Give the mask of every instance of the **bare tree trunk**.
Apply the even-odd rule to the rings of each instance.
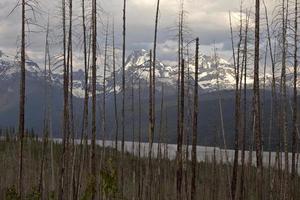
[[[63,122],[63,146],[62,155],[59,184],[59,188],[58,199],[61,200],[64,198],[64,194],[65,176],[66,165],[67,157],[67,137],[69,129],[69,112],[68,103],[69,105],[68,98],[68,73],[66,61],[66,49],[67,51],[66,44],[66,4],[65,0],[62,0],[62,14],[63,34],[63,59],[64,75],[63,73],[64,81],[64,107],[63,111],[64,115]]]
[[[115,122],[116,129],[115,130],[115,148],[117,153],[118,147],[118,143],[119,125],[118,114],[117,103],[117,99],[116,82],[116,63],[115,46],[115,37],[114,24],[113,27],[113,83],[114,103]]]
[[[86,33],[85,12],[85,0],[82,0],[81,4],[82,12],[82,16],[83,46],[84,66],[85,80],[84,84],[85,84],[84,92],[84,96],[82,124],[81,137],[80,136],[79,156],[78,166],[77,177],[77,182],[75,188],[75,192],[74,199],[78,199],[79,192],[81,185],[81,175],[83,167],[83,163],[85,155],[85,151],[87,138],[88,126],[88,113],[89,107],[88,109],[89,93],[89,88],[88,84],[89,74],[89,69],[87,57],[87,40]],[[84,145],[83,143],[83,139],[84,140],[86,140]]]
[[[157,41],[158,23],[159,14],[160,4],[160,0],[157,0],[157,6],[156,10],[155,25],[154,42],[153,51],[153,55],[152,66],[153,64],[152,71],[153,71],[152,76],[152,94],[153,92],[152,99],[153,97],[152,104],[153,102],[152,110],[153,108],[152,114],[153,122],[152,135],[154,135],[155,128],[156,108],[155,110],[156,106],[155,104],[156,98],[155,91],[156,86],[155,82],[156,74],[155,76],[156,62],[156,51]]]
[[[103,136],[102,140],[103,152],[103,158],[105,158],[105,148],[106,134],[106,78],[107,64],[107,60],[108,42],[108,36],[109,22],[107,22],[105,38],[105,42],[104,59],[104,64],[103,81],[103,94],[102,111],[102,131]]]
[[[288,11],[288,0],[287,0],[285,5],[285,0],[283,0],[282,13],[282,56],[281,83],[280,89],[281,97],[281,118],[282,134],[284,146],[284,159],[285,157],[284,166],[284,184],[283,188],[284,190],[283,199],[287,199],[288,182],[289,176],[288,150],[287,121],[287,103],[288,99],[287,98],[286,77],[286,73],[287,51],[287,41]]]
[[[68,134],[67,145],[69,150],[68,154],[68,159],[70,159],[70,160],[67,161],[67,171],[71,170],[70,178],[67,178],[67,185],[70,186],[69,191],[69,195],[67,192],[67,198],[72,198],[73,195],[75,190],[75,161],[76,151],[74,141],[75,137],[74,122],[73,101],[73,44],[72,33],[73,5],[73,0],[69,0],[69,27],[68,48],[68,58],[67,62],[69,78],[70,79],[69,106],[70,107],[69,114],[70,117],[69,122],[70,123],[69,128]],[[71,151],[69,145],[69,144],[72,139],[72,146]],[[72,165],[69,170],[69,165],[68,163],[72,164]],[[71,162],[71,158],[72,158],[72,162]],[[72,149],[72,154],[71,152]],[[70,183],[68,182],[71,181]]]
[[[298,63],[298,37],[298,0],[296,0],[295,3],[295,14],[294,29],[295,33],[294,38],[294,86],[293,91],[294,89],[293,100],[293,124],[292,143],[292,189],[293,187],[292,194],[292,198],[296,200],[296,192],[295,188],[296,184],[295,179],[297,171],[296,170],[296,154],[297,134],[297,118],[298,120],[297,111],[298,108],[297,103],[298,103],[297,96],[297,77],[298,69],[297,71]]]
[[[254,116],[255,124],[254,128],[255,134],[256,154],[257,164],[257,187],[258,199],[263,199],[263,178],[262,151],[262,143],[261,122],[261,118],[260,114],[261,110],[260,98],[259,83],[259,49],[260,43],[259,45],[260,39],[260,0],[256,0],[255,23],[255,47],[254,68],[254,100],[253,104],[254,108]]]
[[[181,64],[181,82],[180,89],[181,87],[180,100],[180,131],[177,140],[177,171],[176,169],[177,176],[176,174],[177,180],[177,199],[182,199],[182,181],[183,165],[182,156],[183,158],[182,151],[183,136],[184,128],[184,67],[185,63],[184,59],[182,59]]]
[[[248,54],[248,34],[249,18],[249,14],[247,13],[246,25],[245,30],[244,46],[243,53],[244,53],[243,58],[244,78],[244,95],[243,99],[244,103],[243,108],[244,115],[243,116],[244,120],[243,125],[243,132],[241,140],[242,148],[241,162],[242,164],[241,168],[240,183],[240,192],[239,199],[241,200],[245,198],[245,187],[244,183],[245,175],[245,151],[246,145],[247,125],[247,74]]]
[[[230,199],[231,197],[231,189],[230,184],[231,186],[230,171],[230,166],[229,157],[227,149],[227,145],[225,133],[224,122],[223,112],[222,101],[222,96],[220,88],[219,73],[219,63],[216,50],[214,47],[214,56],[217,74],[217,83],[218,101],[218,106],[220,118],[220,123],[222,136],[223,147],[225,155],[226,163],[226,173],[227,171],[226,177],[228,184],[228,195]],[[223,156],[223,152],[221,150],[221,156]]]
[[[89,88],[88,84],[89,74],[89,69],[87,57],[87,41],[86,32],[85,11],[85,0],[82,0],[82,18],[83,38],[84,63],[85,75],[85,91],[84,102],[82,124],[82,128],[80,142],[79,159],[78,163],[79,167],[77,173],[77,183],[76,185],[74,199],[78,199],[79,192],[81,183],[81,173],[83,168],[85,151],[86,146],[84,146],[83,141],[85,138],[87,141],[88,125],[88,112]]]
[[[48,65],[50,69],[50,58],[48,61],[49,49],[49,39],[48,41],[49,33],[49,17],[48,20],[46,33],[45,48],[44,67],[44,75],[45,89],[45,97],[44,118],[44,133],[43,140],[42,155],[40,168],[39,187],[39,192],[41,196],[41,200],[45,198],[44,193],[45,186],[44,181],[44,170],[46,157],[48,140],[49,134],[49,120],[50,122],[49,115],[49,105],[52,101],[49,101],[48,86],[47,65]]]
[[[139,122],[138,129],[138,143],[139,141],[138,148],[138,199],[142,199],[141,176],[141,136],[142,132],[141,121],[142,114],[141,111],[141,81],[139,78],[138,100],[139,107],[138,109],[139,115],[138,124]]]
[[[267,7],[265,3],[265,1],[263,1],[265,10],[266,21],[267,27],[267,33],[269,49],[271,61],[272,69],[272,92],[271,111],[270,124],[269,128],[268,145],[269,149],[268,168],[268,176],[269,186],[268,197],[270,200],[271,196],[271,139],[273,131],[277,131],[277,128],[278,126],[275,119],[274,120],[274,116],[277,116],[277,103],[276,88],[275,69],[275,60],[274,58],[275,52],[273,56],[273,51],[271,37],[270,29],[269,24],[268,12]]]
[[[93,0],[92,3],[92,131],[91,152],[91,191],[92,199],[94,200],[96,195],[96,160],[95,156],[96,146],[96,76],[97,46],[97,0]]]
[[[157,195],[157,199],[160,200],[162,196],[161,193],[165,191],[162,191],[162,181],[161,177],[162,169],[161,162],[162,158],[161,145],[163,126],[163,122],[164,100],[164,84],[162,84],[161,97],[160,114],[160,123],[158,137],[158,141],[157,158],[158,165],[157,180],[157,189],[158,187]]]
[[[153,118],[153,83],[152,58],[152,50],[150,50],[150,54],[149,73],[149,115],[149,124],[148,141],[149,145],[148,156],[148,178],[147,193],[147,197],[151,200],[152,192],[151,193],[152,185],[152,152],[153,140],[154,134],[153,136],[154,131]]]
[[[194,92],[194,102],[193,121],[193,126],[192,145],[192,170],[191,189],[191,200],[193,200],[197,199],[196,190],[196,174],[197,154],[197,144],[198,124],[198,86],[199,88],[198,81],[199,61],[199,38],[196,39],[196,44],[195,63],[195,73]]]
[[[124,0],[123,7],[123,37],[122,56],[122,74],[123,72],[122,81],[122,150],[121,155],[122,153],[122,157],[121,159],[123,164],[124,150],[125,131],[125,91],[125,63],[126,45],[126,0]],[[122,164],[121,171],[121,198],[124,199],[124,169]]]
[[[231,15],[229,12],[230,18],[230,25],[231,33],[232,47],[234,64],[235,72],[235,78],[236,82],[235,86],[235,129],[234,150],[234,159],[232,176],[231,185],[231,190],[232,200],[235,200],[236,194],[237,179],[238,173],[238,166],[239,150],[239,146],[240,126],[240,94],[239,87],[240,59],[240,49],[242,38],[241,34],[242,30],[242,19],[240,16],[240,23],[239,40],[237,54],[237,58],[235,58],[235,51],[233,37],[233,33],[231,19]],[[242,12],[242,11],[243,10],[239,11]]]
[[[136,170],[135,153],[135,112],[134,105],[135,107],[134,90],[134,78],[132,75],[131,82],[131,111],[132,129],[132,153],[133,157],[132,162],[132,181],[133,187],[132,200],[135,200],[136,196]]]
[[[25,6],[25,0],[22,0],[22,22],[21,51],[21,64],[20,89],[19,110],[19,139],[20,143],[19,164],[19,191],[20,199],[22,200],[24,191],[23,190],[23,153],[25,124],[25,47],[25,38],[26,40],[25,31],[25,11],[26,13]]]

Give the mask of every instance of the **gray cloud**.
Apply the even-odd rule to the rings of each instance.
[[[190,33],[187,38],[199,36],[202,50],[209,55],[213,43],[223,44],[220,51],[224,51],[224,55],[231,48],[230,41],[228,14],[229,10],[238,12],[240,0],[185,0],[185,9],[187,13],[186,20],[186,24]],[[153,39],[154,29],[154,23],[156,0],[128,0],[127,5],[127,50],[129,51],[142,48],[147,49],[151,48]],[[178,15],[179,0],[162,0],[160,14],[158,39],[159,43],[158,47],[159,55],[160,60],[172,60],[176,59],[175,51],[176,53],[176,23]],[[20,10],[17,9],[15,13],[7,17],[9,11],[13,8],[16,1],[8,0],[1,0],[0,5],[0,49],[14,53],[17,47],[16,43],[20,30]],[[45,13],[49,12],[53,31],[52,38],[58,43],[51,46],[54,52],[58,52],[61,48],[58,38],[60,34],[59,24],[60,20],[59,13],[61,4],[61,0],[41,0],[41,8]],[[122,0],[98,1],[103,10],[114,18],[116,37],[116,44],[121,48],[122,22]],[[42,55],[44,48],[44,33],[30,33],[30,52],[36,52],[31,55],[38,59],[38,55]],[[81,15],[80,4],[81,1],[74,1],[74,24],[80,25],[81,21],[77,21]],[[102,13],[100,18],[102,22],[98,24],[99,30],[99,41],[103,41],[103,28],[107,17]],[[45,14],[37,19],[39,24],[45,25],[47,17]],[[76,26],[75,35],[76,41],[80,40],[81,28]],[[251,0],[247,3],[254,3]]]

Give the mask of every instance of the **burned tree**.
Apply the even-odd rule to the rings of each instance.
[[[192,145],[192,171],[191,190],[191,200],[195,200],[197,198],[196,195],[196,171],[197,155],[196,148],[197,144],[198,124],[198,81],[199,61],[199,38],[197,38],[196,40],[196,44],[195,63],[195,73],[194,92],[194,102],[193,121],[193,126]]]

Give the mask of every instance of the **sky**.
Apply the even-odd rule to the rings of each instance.
[[[220,55],[230,60],[231,51],[229,21],[228,12],[232,11],[233,20],[237,22],[240,0],[185,0],[184,5],[184,9],[186,13],[185,24],[187,32],[185,38],[187,41],[199,36],[200,41],[200,50],[202,54],[211,55],[214,44],[216,44]],[[127,0],[127,27],[126,44],[127,56],[132,50],[145,49],[149,49],[153,48],[154,26],[156,0]],[[41,11],[37,13],[36,21],[38,26],[31,26],[30,30],[33,31],[29,35],[27,44],[28,56],[39,63],[42,63],[44,50],[45,32],[38,27],[45,26],[47,19],[47,13],[49,13],[50,25],[52,29],[52,47],[53,51],[59,51],[61,48],[61,44],[57,38],[61,38],[61,30],[59,27],[60,18],[61,0],[39,0]],[[158,59],[167,62],[171,63],[176,61],[177,42],[176,37],[176,27],[179,9],[179,0],[161,0],[158,30]],[[18,41],[21,25],[20,10],[18,7],[13,13],[9,15],[10,11],[14,8],[17,0],[0,0],[0,50],[12,55],[16,54],[19,42]],[[108,17],[110,20],[110,26],[114,20],[116,39],[116,44],[120,49],[122,45],[122,14],[123,0],[98,0],[98,6],[102,12],[99,14],[98,33],[99,46],[103,45],[105,29]],[[74,14],[73,20],[74,26],[74,42],[75,40],[80,51],[81,32],[80,21],[81,12],[80,7],[81,0],[73,0]],[[253,0],[245,1],[252,4]]]

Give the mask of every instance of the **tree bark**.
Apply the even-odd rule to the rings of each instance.
[[[96,191],[96,160],[95,156],[96,146],[96,76],[97,46],[97,2],[98,1],[94,0],[92,2],[92,131],[91,152],[91,183],[92,189],[91,187],[92,195],[92,199],[94,200],[95,199]]]
[[[193,200],[197,199],[196,190],[196,174],[197,154],[197,144],[198,124],[198,86],[199,88],[198,81],[199,61],[199,38],[196,39],[196,44],[195,63],[195,73],[194,92],[194,100],[193,119],[193,126],[192,145],[192,170],[191,189],[191,200]]]
[[[122,148],[122,153],[121,151],[122,157],[122,163],[124,160],[124,149],[125,131],[125,91],[125,63],[126,45],[126,0],[124,0],[123,7],[123,32],[122,37],[123,37],[122,56],[122,97]],[[121,198],[124,199],[124,169],[122,164],[121,171]]]
[[[295,14],[294,29],[295,33],[294,38],[294,76],[293,101],[293,123],[292,142],[292,184],[293,188],[292,193],[292,199],[296,199],[295,193],[296,193],[295,188],[296,182],[295,184],[295,179],[297,171],[296,166],[296,155],[297,135],[297,118],[298,120],[297,111],[298,107],[297,105],[298,101],[297,96],[297,77],[298,69],[297,71],[298,63],[298,37],[298,0],[296,0],[295,3]]]
[[[184,85],[184,67],[185,63],[184,59],[182,59],[181,64],[181,78],[180,89],[181,87],[180,96],[180,131],[177,140],[177,164],[176,175],[177,179],[176,183],[177,193],[177,200],[182,199],[182,181],[183,169],[182,152],[183,135],[184,129]]]
[[[259,53],[260,39],[260,0],[256,0],[255,8],[255,41],[254,74],[254,100],[253,105],[254,109],[254,113],[255,127],[254,125],[255,137],[256,154],[257,164],[257,187],[258,199],[263,199],[263,193],[262,189],[263,185],[263,180],[262,176],[263,176],[262,154],[262,142],[261,121],[261,107],[260,100],[259,79],[259,59],[260,51]]]

